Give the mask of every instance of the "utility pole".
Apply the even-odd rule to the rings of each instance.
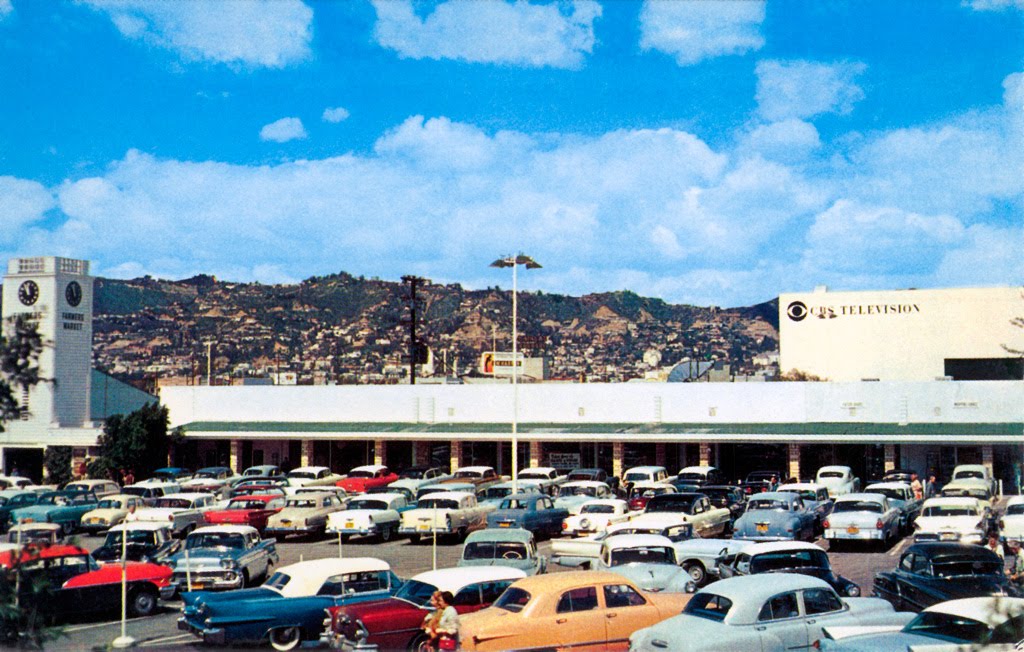
[[[409,301],[410,311],[409,327],[410,333],[409,366],[410,384],[415,384],[418,347],[416,331],[417,327],[417,307],[416,290],[419,283],[424,282],[430,283],[428,279],[412,275],[405,275],[400,278],[404,283],[408,284],[410,289]]]

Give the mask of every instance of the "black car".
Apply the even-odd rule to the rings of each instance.
[[[768,573],[794,573],[816,577],[829,583],[841,596],[856,597],[861,595],[860,587],[850,580],[835,573],[831,568],[828,554],[819,547],[813,544],[800,542],[778,542],[780,543],[757,544],[736,554],[719,558],[717,564],[721,578]]]
[[[712,505],[720,508],[724,507],[729,509],[731,516],[734,520],[740,516],[745,511],[746,505],[746,493],[739,487],[728,485],[709,485],[701,488],[699,491],[708,497]]]
[[[567,474],[566,482],[581,481],[595,481],[607,483],[611,489],[617,490],[619,486],[619,479],[608,474],[605,470],[598,468],[575,468]]]
[[[985,547],[968,544],[937,542],[912,544],[903,554],[895,570],[879,572],[874,579],[874,595],[891,602],[896,610],[918,612],[937,603],[953,599],[999,595],[1021,597],[1020,589],[1005,575],[1003,559]]]

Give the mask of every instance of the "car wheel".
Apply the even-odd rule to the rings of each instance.
[[[250,579],[249,575],[248,570],[242,570],[242,580],[241,587],[246,588],[250,586]]]
[[[299,627],[294,626],[290,627],[278,628],[270,632],[269,639],[272,647],[281,652],[287,652],[296,649],[301,644],[302,640],[301,631]]]
[[[276,534],[275,537],[277,543],[281,543],[285,542],[286,538],[286,535],[282,534]]]
[[[73,522],[69,521],[61,524],[61,531],[63,536],[67,537],[73,534],[75,527]]]
[[[414,535],[410,535],[410,543],[414,545],[419,543],[421,538],[419,534],[412,534]]]
[[[392,534],[392,528],[387,525],[383,526],[380,534],[380,538],[382,542],[386,542],[390,541]]]
[[[702,564],[693,561],[692,563],[688,563],[683,566],[684,570],[688,573],[695,584],[699,586],[703,585],[707,577],[706,571]]]
[[[130,597],[129,601],[128,610],[131,616],[136,617],[142,617],[151,615],[156,609],[158,600],[158,596],[156,591],[149,587],[141,587],[134,591]]]
[[[432,648],[430,645],[430,641],[428,637],[422,634],[421,634],[414,637],[409,644],[408,649],[409,652],[432,652]]]

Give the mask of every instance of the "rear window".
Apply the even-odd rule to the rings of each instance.
[[[715,621],[723,621],[728,614],[732,606],[732,602],[727,598],[711,593],[698,593],[692,597],[684,609],[683,613]]]
[[[833,508],[833,513],[850,512],[859,512],[882,513],[882,504],[871,501],[852,501],[841,501],[836,503]]]
[[[509,587],[493,604],[494,607],[512,612],[519,612],[528,604],[532,596],[526,591],[522,589],[514,587]]]

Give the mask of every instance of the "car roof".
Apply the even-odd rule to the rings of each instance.
[[[790,573],[772,573],[770,581],[760,574],[735,577],[719,580],[700,590],[700,594],[708,593],[728,598],[734,604],[724,619],[732,624],[749,624],[755,621],[760,610],[766,600],[782,593],[810,588],[819,588],[833,590],[825,580],[810,576]]]
[[[481,566],[479,567],[467,567],[447,568],[428,571],[415,575],[412,579],[432,585],[443,591],[456,592],[467,585],[479,582],[523,578],[527,575],[522,570],[497,566]]]
[[[884,502],[887,497],[879,493],[861,492],[859,493],[852,493],[843,495],[836,498],[836,503],[843,502],[865,501],[876,502]]]
[[[851,467],[842,465],[829,465],[818,468],[818,473],[821,473],[823,471],[839,471],[848,472],[852,473]]]
[[[310,595],[321,586],[326,578],[336,575],[361,572],[376,572],[389,571],[390,567],[387,562],[377,558],[367,557],[333,558],[329,557],[319,559],[300,562],[279,568],[276,572],[289,575],[291,579],[279,592],[285,596],[293,596]]]
[[[249,534],[257,531],[251,526],[232,524],[226,524],[224,525],[213,525],[200,527],[194,530],[191,534],[212,533],[226,533]]]
[[[635,534],[633,535],[606,538],[603,545],[611,549],[633,548],[635,547],[646,546],[650,547],[655,546],[672,547],[673,541],[666,536],[654,534]]]
[[[456,472],[478,472],[482,473],[488,470],[495,470],[490,466],[464,466],[456,469]]]
[[[329,496],[338,496],[338,492],[323,490],[315,487],[316,490],[293,495],[286,497],[289,501],[300,498],[305,499],[326,497]]]
[[[607,483],[602,481],[584,480],[578,480],[576,481],[567,482],[560,486],[563,488],[568,487],[608,487]]]
[[[426,494],[420,497],[419,500],[424,500],[433,498],[452,499],[460,500],[465,497],[475,497],[475,493],[460,491],[440,491],[438,492]]]
[[[781,485],[778,487],[777,491],[783,491],[796,489],[801,490],[821,490],[828,489],[824,485],[812,482],[800,482],[796,483],[789,483]]]
[[[667,471],[666,467],[662,466],[648,465],[638,466],[632,467],[626,470],[626,473],[633,472],[640,472],[663,471]]]
[[[699,465],[697,466],[689,466],[682,468],[679,472],[679,474],[686,473],[706,473],[712,470],[717,470],[717,467],[709,465]]]
[[[772,492],[765,492],[751,496],[747,500],[752,501],[760,499],[766,499],[779,500],[789,502],[799,499],[799,496],[795,492],[774,491]]]
[[[815,550],[825,552],[822,548],[810,542],[796,541],[780,541],[776,542],[769,542],[753,543],[743,548],[742,552],[751,556],[760,554],[786,551],[801,550]]]
[[[466,538],[466,543],[481,541],[506,541],[529,542],[535,538],[532,532],[528,530],[520,528],[491,528],[474,531]]]
[[[384,465],[374,464],[372,465],[365,465],[352,468],[349,472],[356,471],[364,471],[375,472],[381,470],[385,470],[388,468]]]
[[[617,498],[592,498],[581,504],[583,509],[589,505],[607,505],[615,507],[616,506],[628,506],[627,501]]]
[[[941,496],[927,499],[923,504],[922,509],[932,505],[951,505],[974,506],[978,506],[979,502],[977,498],[960,496]]]
[[[884,482],[878,482],[870,484],[865,488],[865,492],[870,492],[871,488],[888,489],[893,489],[897,488],[910,489],[910,484],[902,481],[886,481]]]
[[[303,466],[292,469],[289,473],[300,472],[318,472],[322,470],[329,470],[328,467],[322,466]]]
[[[539,467],[529,467],[525,469],[520,470],[520,474],[525,471],[537,471],[547,473],[553,472],[557,473],[557,469],[553,467],[543,467],[537,466]]]
[[[682,525],[687,522],[682,515],[675,513],[642,513],[629,520],[613,524],[608,527],[609,531],[624,529],[635,527],[657,527],[661,528],[676,525]]]
[[[624,580],[622,575],[607,571],[588,570],[584,571],[570,571],[533,575],[516,581],[513,586],[520,588],[534,595],[547,594],[579,586],[586,586],[603,583],[612,584],[622,584]]]
[[[947,557],[958,558],[967,558],[983,556],[990,556],[999,559],[996,553],[981,545],[959,543],[955,542],[919,542],[908,546],[904,554],[912,552],[919,553],[931,558]]]
[[[668,488],[675,490],[676,486],[666,481],[661,481],[641,480],[633,483],[632,487],[635,489],[640,488]]]
[[[142,530],[151,531],[163,529],[167,529],[171,526],[169,522],[139,521],[134,521],[127,523],[123,523],[110,527],[108,532],[112,532],[128,530]]]
[[[1024,503],[1024,495],[1017,495],[1019,496],[1014,496],[1010,498],[1007,502],[1007,506],[1019,504]]]
[[[208,492],[182,492],[178,493],[168,494],[160,498],[163,499],[182,499],[193,500],[204,497],[214,497],[214,495]]]
[[[388,502],[390,502],[396,499],[406,499],[406,495],[398,492],[376,492],[374,493],[369,493],[358,496],[354,496],[352,500],[371,499],[382,500]]]
[[[114,500],[125,501],[129,499],[138,499],[139,497],[133,494],[116,494],[104,496],[98,500],[103,501]]]

